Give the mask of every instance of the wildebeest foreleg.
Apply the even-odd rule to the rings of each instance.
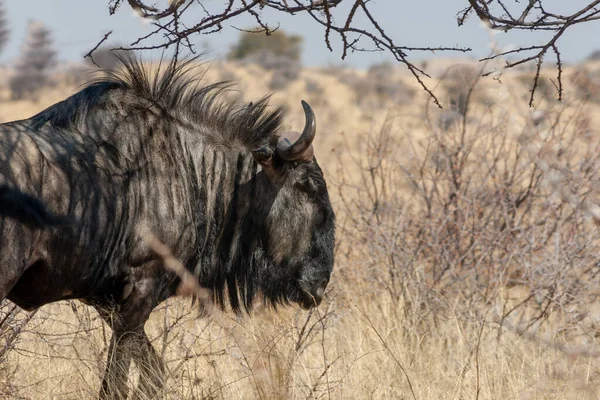
[[[139,346],[134,354],[134,360],[140,372],[140,378],[139,385],[133,398],[148,399],[154,398],[162,390],[164,383],[164,365],[161,358],[156,351],[145,334],[139,337]]]
[[[134,271],[140,273],[141,278],[132,274],[128,283],[124,283],[118,304],[113,304],[107,307],[95,306],[105,321],[111,326],[113,333],[105,374],[102,385],[100,399],[121,399],[126,397],[128,390],[127,380],[131,359],[135,362],[140,374],[139,384],[136,392],[144,399],[153,399],[163,387],[164,366],[161,359],[152,346],[144,330],[144,326],[152,310],[158,302],[156,290],[156,281],[144,274],[148,271],[152,272],[156,269],[149,268],[147,271],[141,268]]]
[[[100,400],[117,399],[126,399],[128,390],[127,383],[128,373],[132,357],[132,348],[135,344],[135,340],[133,340],[134,333],[121,333],[113,332],[109,350],[107,364],[100,393]]]
[[[113,332],[108,358],[107,366],[102,384],[100,399],[127,399],[128,388],[127,384],[129,368],[132,358],[140,371],[139,385],[132,398],[150,399],[154,398],[163,386],[164,366],[161,359],[154,349],[142,328],[134,332]]]
[[[34,235],[30,233],[18,223],[13,222],[9,222],[0,218],[0,240],[2,247],[0,253],[0,301],[5,299],[26,270],[37,261],[35,257],[29,258],[24,255],[33,253]]]

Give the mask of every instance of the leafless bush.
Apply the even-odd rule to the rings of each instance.
[[[537,81],[536,94],[540,96],[543,100],[548,101],[556,101],[558,98],[557,92],[555,86],[550,78],[540,75]],[[517,81],[521,83],[525,87],[529,87],[531,83],[532,79],[534,79],[534,73],[524,73],[516,76]],[[530,93],[523,96],[526,97],[530,97]]]
[[[392,103],[397,104],[408,104],[413,98],[415,94],[415,90],[407,85],[402,79],[399,74],[396,66],[388,62],[372,65],[367,71],[366,76],[361,76],[354,71],[335,68],[331,70],[338,78],[341,82],[352,88],[356,95],[357,103],[361,105],[375,109],[380,108],[386,104]]]
[[[34,315],[34,312],[28,315],[16,306],[8,301],[4,301],[0,303],[0,398],[11,398],[16,394],[15,379],[19,371],[18,367],[12,366],[6,362],[8,354],[15,349],[20,337],[22,331]]]
[[[268,87],[272,90],[278,90],[283,89],[293,82],[297,80],[302,70],[302,66],[299,60],[285,55],[279,55],[267,50],[263,50],[261,51],[253,52],[244,58],[238,61],[242,64],[253,64],[258,65],[267,71],[272,71],[272,76]]]
[[[311,78],[306,78],[304,81],[304,90],[307,96],[307,99],[310,104],[314,104],[315,107],[319,107],[323,108],[331,106],[329,102],[331,100],[327,94],[325,87],[320,83],[316,80]]]
[[[575,87],[579,96],[584,100],[599,104],[600,104],[600,69],[591,72],[590,69],[584,66],[580,66],[571,74],[571,81]]]
[[[319,96],[323,94],[323,87],[316,81],[312,79],[307,79],[305,82],[305,91],[309,94],[313,94]]]
[[[382,63],[373,65],[368,69],[367,74],[371,90],[374,94],[381,97],[390,99],[397,104],[405,104],[410,102],[414,96],[415,91],[406,85],[402,79],[399,76],[397,67],[393,64],[389,62],[384,62]]]
[[[477,85],[481,77],[481,67],[467,64],[458,64],[450,67],[445,72],[440,78],[440,86],[444,93],[443,98],[447,99],[447,103],[450,110],[454,110],[460,114],[464,114],[468,106],[468,102],[470,101],[487,105],[492,105],[493,101],[483,85]]]
[[[371,281],[394,298],[403,317],[414,322],[420,332],[431,330],[442,319],[452,315],[462,315],[463,320],[495,321],[501,324],[508,318],[518,319],[517,326],[537,329],[551,319],[567,321],[563,334],[572,336],[592,334],[598,317],[588,313],[588,305],[598,301],[598,290],[592,284],[600,272],[597,260],[599,245],[597,227],[582,208],[575,206],[550,183],[553,179],[572,196],[591,202],[600,197],[600,148],[589,143],[579,123],[585,116],[582,108],[556,108],[548,110],[549,120],[536,126],[531,122],[517,129],[512,128],[518,123],[508,112],[501,113],[488,109],[468,118],[469,106],[453,128],[442,133],[431,123],[426,137],[415,137],[406,132],[401,140],[396,138],[390,121],[379,131],[364,139],[365,147],[352,169],[346,161],[340,172],[340,191],[347,219],[344,225],[354,259],[360,260]],[[347,173],[358,169],[360,173],[358,180]],[[540,160],[550,167],[540,168]],[[473,99],[467,96],[466,105]]]
[[[269,88],[272,90],[280,90],[285,88],[291,83],[297,80],[301,69],[298,65],[291,64],[287,67],[275,70],[271,79],[269,83]]]

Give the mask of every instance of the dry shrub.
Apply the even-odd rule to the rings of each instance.
[[[481,68],[473,65],[465,64],[457,64],[448,68],[442,75],[439,80],[439,84],[442,91],[442,98],[446,100],[447,107],[461,114],[465,113],[469,101],[486,105],[494,104],[492,98],[487,92],[484,86],[478,83],[482,74]],[[472,99],[467,98],[472,96]]]
[[[508,112],[482,111],[469,122],[468,114],[445,133],[431,128],[424,138],[405,133],[402,140],[397,140],[390,123],[365,140],[366,147],[357,162],[360,178],[346,174],[348,164],[338,171],[343,184],[340,190],[346,217],[344,228],[352,260],[359,260],[362,269],[377,289],[387,291],[398,305],[399,317],[415,324],[414,329],[421,333],[433,331],[440,321],[458,316],[461,321],[483,321],[501,326],[508,321],[521,332],[546,326],[560,327],[561,340],[589,343],[588,338],[594,337],[598,316],[590,312],[590,306],[598,302],[597,275],[600,271],[597,260],[599,250],[598,229],[584,209],[573,203],[572,198],[595,202],[600,201],[600,150],[597,143],[590,143],[583,109],[556,108],[547,112],[548,122],[520,124]]]
[[[550,102],[558,100],[558,93],[557,86],[553,83],[552,79],[540,73],[535,90],[535,99],[537,104],[539,99],[545,102]],[[535,71],[531,72],[516,75],[516,80],[525,88],[528,90],[522,94],[522,99],[529,99],[531,95],[531,90],[534,83]]]
[[[370,89],[376,96],[387,98],[398,104],[405,104],[411,101],[416,91],[407,86],[399,76],[398,67],[390,62],[383,62],[383,63],[372,65],[367,71],[367,77]]]
[[[371,110],[375,110],[380,109],[387,104],[391,103],[400,105],[405,104],[409,104],[415,95],[415,90],[406,84],[403,80],[394,64],[387,62],[373,65],[369,68],[364,76],[359,74],[355,71],[333,67],[329,69],[329,73],[334,74],[343,83],[352,88],[356,95],[356,102],[361,106]]]
[[[306,99],[313,107],[317,107],[323,109],[331,108],[331,102],[336,100],[329,95],[325,85],[324,85],[317,79],[308,77],[304,79],[304,91],[306,94]]]
[[[299,78],[302,68],[301,62],[297,59],[284,55],[280,55],[268,50],[261,50],[250,54],[239,60],[240,64],[253,64],[258,65],[267,71],[273,72],[269,84],[269,88],[272,90],[281,90],[285,88],[290,84],[294,82]]]
[[[17,392],[17,388],[15,384],[16,378],[21,371],[18,365],[12,365],[7,362],[8,355],[16,348],[22,332],[25,328],[28,322],[34,317],[35,313],[26,313],[10,302],[5,300],[0,305],[0,398],[11,398],[15,396]]]
[[[472,97],[466,96],[466,107],[453,126],[442,131],[429,122],[427,134],[403,132],[401,140],[391,117],[381,129],[367,136],[359,153],[349,148],[353,163],[345,160],[338,172],[339,194],[342,200],[346,269],[342,280],[363,281],[372,289],[368,300],[383,313],[382,293],[389,294],[391,319],[398,322],[384,324],[400,337],[388,339],[398,347],[398,340],[408,345],[404,356],[418,364],[428,350],[439,350],[438,379],[461,368],[446,368],[455,361],[464,368],[456,377],[458,394],[465,390],[465,396],[481,396],[480,368],[490,368],[507,380],[512,379],[513,362],[520,358],[526,374],[540,367],[527,355],[515,357],[513,350],[522,345],[554,351],[544,366],[546,373],[529,386],[513,392],[516,382],[497,384],[485,398],[508,398],[518,393],[551,395],[551,399],[579,395],[596,398],[599,394],[597,374],[590,378],[576,360],[594,357],[588,364],[598,366],[596,340],[599,323],[598,257],[600,246],[598,227],[584,205],[600,202],[600,158],[597,140],[590,141],[589,122],[584,108],[579,105],[556,106],[545,111],[545,120],[518,121],[512,109],[478,107],[475,117],[470,112]],[[482,367],[481,347],[504,365]],[[457,332],[448,329],[455,324]]]
[[[308,78],[310,79],[306,79],[305,84],[305,92],[309,94],[309,95],[322,96],[324,91],[324,90],[321,84],[320,85],[318,81]]]
[[[584,67],[579,67],[571,74],[570,81],[575,87],[580,98],[584,100],[594,102],[592,103],[600,104],[600,68],[596,70],[591,70],[583,66]]]

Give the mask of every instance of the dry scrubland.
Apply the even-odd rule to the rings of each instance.
[[[298,399],[302,398],[421,399],[595,399],[600,397],[600,345],[597,341],[600,318],[599,256],[600,232],[586,211],[587,204],[600,203],[600,89],[600,64],[565,68],[563,79],[568,85],[562,104],[557,102],[550,79],[554,71],[543,71],[535,109],[527,108],[532,73],[522,70],[504,74],[500,82],[491,78],[476,79],[479,64],[464,61],[447,70],[450,63],[429,65],[445,110],[430,105],[427,97],[402,70],[382,66],[367,73],[336,68],[302,69],[299,78],[278,91],[272,101],[289,106],[288,125],[297,129],[304,123],[299,99],[308,100],[318,117],[317,156],[325,171],[338,219],[337,264],[324,302],[318,310],[307,312],[293,306],[274,312],[259,305],[252,317],[218,312],[202,320],[186,299],[171,299],[154,312],[146,329],[167,364],[166,398],[178,399]],[[0,326],[0,397],[31,399],[94,399],[103,373],[110,332],[93,310],[74,300],[50,305],[30,314],[15,311],[10,302],[3,305]],[[266,93],[271,73],[256,66],[214,62],[208,79],[236,79],[245,102]],[[75,85],[59,75],[55,87],[44,92],[38,102],[11,102],[1,93],[0,120],[24,118],[74,92]],[[135,365],[130,385],[135,386]]]

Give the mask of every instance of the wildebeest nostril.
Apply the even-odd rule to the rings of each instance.
[[[315,295],[316,298],[320,300],[321,299],[323,298],[324,292],[324,287],[319,287],[316,292]]]
[[[318,286],[318,287],[323,289],[323,292],[327,286],[329,282],[329,279],[325,278],[324,278]]]
[[[321,304],[328,281],[327,279],[323,279],[318,285],[315,285],[311,288],[304,286],[306,285],[301,284],[303,300],[301,302],[301,306],[306,309],[318,306]]]

